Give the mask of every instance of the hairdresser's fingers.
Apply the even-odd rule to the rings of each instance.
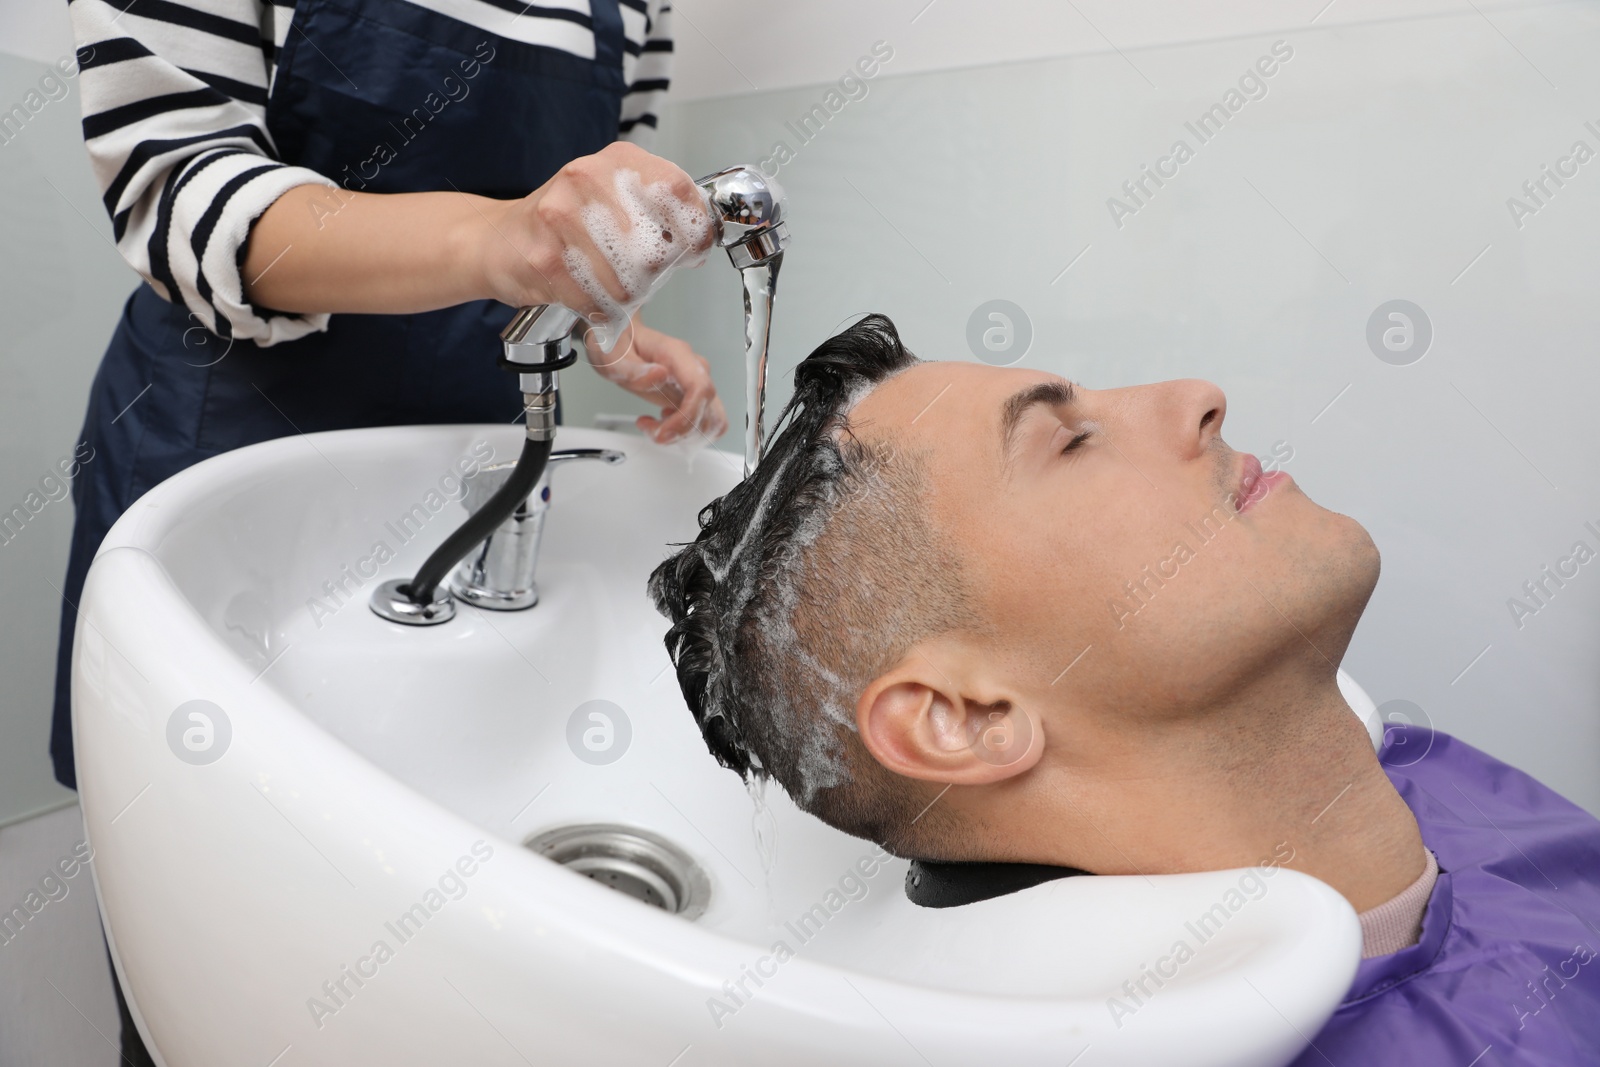
[[[665,443],[683,436],[691,425],[681,415],[685,407],[685,390],[678,377],[679,373],[688,374],[693,367],[682,358],[689,350],[683,343],[643,326],[635,319],[631,325],[627,358],[600,369],[602,374],[636,395],[661,408],[660,418],[651,420],[646,431],[656,442]]]
[[[641,375],[654,365],[640,354],[637,348],[635,320],[628,320],[608,353],[601,345],[615,330],[609,318],[602,328],[592,330],[585,336],[587,357],[592,366],[604,377],[625,386],[643,397],[646,391],[631,384],[641,381]],[[668,374],[663,373],[646,380],[646,388],[654,386]]]
[[[668,444],[678,441],[691,432],[692,423],[687,415],[687,410],[683,405],[669,404],[662,407],[658,426],[652,436],[657,443]]]
[[[690,431],[712,443],[728,431],[728,415],[722,405],[722,397],[713,397],[709,404],[701,407],[701,412],[690,427]],[[651,419],[647,413],[640,423],[640,428],[653,437],[661,426],[661,419]],[[647,428],[643,423],[644,418],[651,422]]]
[[[692,433],[704,433],[703,426],[711,406],[717,399],[714,387],[710,382],[709,375],[702,374],[697,377],[694,370],[686,372],[675,372],[674,377],[682,393],[681,399],[668,405],[664,411],[670,409],[671,414],[665,416],[658,436],[667,439],[677,439]]]
[[[618,235],[631,235],[637,225],[647,227],[651,238],[658,236],[663,247],[659,260],[638,264],[645,268],[644,282],[682,261],[685,256],[708,250],[714,234],[704,196],[687,173],[672,163],[627,142],[614,142],[595,154],[569,161],[549,184],[553,210],[567,220],[576,217],[581,225],[581,212],[591,204],[605,209]],[[645,294],[623,283],[608,291],[627,300],[637,300]],[[657,197],[662,188],[678,203],[669,206]],[[582,240],[592,245],[590,228],[580,225]],[[572,212],[574,197],[577,202],[577,213]],[[621,255],[624,251],[617,247],[612,254]]]
[[[726,428],[726,416],[721,407],[707,361],[693,351],[686,342],[636,323],[635,332],[643,358],[667,367],[671,373],[671,380],[662,387],[663,413],[654,436],[662,442],[678,439],[690,433],[717,436],[708,432],[708,426]]]
[[[689,175],[675,164],[628,142],[618,141],[609,145],[592,158],[613,168],[612,175],[618,170],[630,170],[638,174],[641,188],[664,186],[670,195],[679,202],[680,210],[673,212],[649,198],[637,206],[643,209],[652,222],[672,231],[672,237],[668,244],[673,248],[663,266],[674,266],[685,257],[703,253],[710,248],[714,235],[704,194]],[[673,215],[691,220],[685,233],[674,221]]]
[[[616,142],[596,153],[569,161],[550,180],[521,200],[505,202],[484,233],[483,253],[488,284],[498,299],[513,305],[558,302],[594,321],[597,314],[615,318],[620,305],[642,301],[654,281],[668,270],[702,255],[711,245],[714,229],[702,194],[682,168],[626,142]],[[623,271],[632,282],[623,280],[611,258],[601,250],[590,225],[597,211],[610,220],[601,239],[615,246],[610,254],[625,259],[644,250],[644,258]],[[635,219],[652,230],[650,242],[634,242],[618,239],[634,232]],[[677,203],[662,200],[662,189]]]
[[[660,417],[645,415],[636,419],[636,426],[658,443],[667,444],[691,435],[699,436],[708,442],[714,441],[726,433],[728,426],[727,416],[720,398],[713,396],[708,402],[699,404],[669,403],[663,407]]]
[[[714,230],[700,192],[681,170],[658,159],[654,162],[670,169],[670,173],[657,181],[651,173],[643,176],[631,171],[617,177],[613,194],[595,201],[590,214],[608,213],[610,224],[595,241],[618,279],[624,305],[636,308],[644,303],[674,268],[703,264]],[[670,197],[688,198],[682,202],[672,202]]]
[[[532,208],[539,230],[534,239],[546,249],[546,259],[553,260],[548,250],[559,250],[560,266],[556,273],[564,293],[574,302],[562,304],[588,317],[594,314],[613,313],[613,309],[601,306],[588,294],[597,286],[609,297],[613,305],[623,304],[634,298],[596,242],[584,217],[590,207],[596,205],[616,216],[620,211],[614,204],[615,194],[598,186],[588,178],[543,188],[534,194],[536,200]]]
[[[706,425],[725,428],[726,418],[716,400],[705,361],[694,355],[685,343],[639,325],[635,319],[628,339],[641,338],[640,342],[617,346],[624,357],[597,367],[602,376],[661,409],[660,417],[636,424],[658,443],[670,443],[693,433],[703,433]],[[693,390],[685,390],[679,376],[691,380]],[[696,373],[705,374],[705,382],[696,381]]]
[[[653,404],[663,404],[663,390],[671,381],[670,371],[663,367],[632,360],[619,362],[599,369],[603,377],[633,394]]]
[[[724,405],[720,396],[714,396],[704,416],[697,425],[697,430],[708,439],[713,441],[720,438],[728,431],[728,421]]]

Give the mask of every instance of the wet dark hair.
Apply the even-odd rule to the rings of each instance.
[[[664,639],[686,701],[714,757],[743,777],[776,778],[799,805],[838,828],[894,847],[907,839],[926,786],[887,771],[867,753],[855,733],[855,704],[868,682],[894,665],[916,641],[950,628],[968,616],[955,565],[927,518],[922,459],[884,441],[864,444],[847,423],[849,410],[871,389],[920,361],[904,345],[890,319],[870,314],[816,348],[795,370],[795,392],[774,426],[764,458],[752,475],[700,512],[700,534],[655,569],[648,586],[657,608],[673,622]]]

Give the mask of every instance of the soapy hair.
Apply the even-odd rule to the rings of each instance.
[[[835,827],[908,855],[940,830],[944,813],[925,818],[927,785],[888,771],[866,751],[855,731],[855,705],[868,683],[901,660],[916,642],[972,621],[954,555],[946,549],[927,512],[925,463],[892,441],[862,442],[849,426],[849,410],[871,389],[920,361],[904,347],[891,320],[871,314],[819,346],[796,369],[794,394],[775,425],[765,456],[753,475],[701,511],[699,536],[656,568],[648,587],[658,609],[673,621],[665,639],[683,694],[714,757],[743,777],[775,778],[799,805]]]

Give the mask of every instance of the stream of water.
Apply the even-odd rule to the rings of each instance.
[[[746,426],[744,456],[744,475],[748,478],[761,460],[764,441],[764,401],[772,309],[782,252],[763,264],[743,269],[746,382]]]
[[[781,252],[762,265],[745,268],[741,271],[743,288],[746,377],[746,429],[744,447],[744,474],[747,479],[761,461],[764,442],[764,402],[772,307],[782,256]],[[765,798],[765,780],[753,774],[746,782],[753,804],[752,829],[763,872],[770,919],[776,924],[773,878],[777,849],[777,826],[773,813]]]

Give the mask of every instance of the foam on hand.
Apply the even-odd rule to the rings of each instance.
[[[601,310],[601,317],[590,319],[590,331],[602,351],[609,354],[633,316],[674,268],[703,265],[711,248],[711,218],[703,203],[686,203],[673,193],[669,183],[662,181],[644,185],[640,173],[623,168],[615,173],[615,193],[626,219],[619,219],[606,204],[590,203],[581,209],[580,218],[590,239],[611,268],[627,296],[620,302],[601,283],[594,265],[582,251],[569,247],[564,254],[565,265],[572,278]]]

